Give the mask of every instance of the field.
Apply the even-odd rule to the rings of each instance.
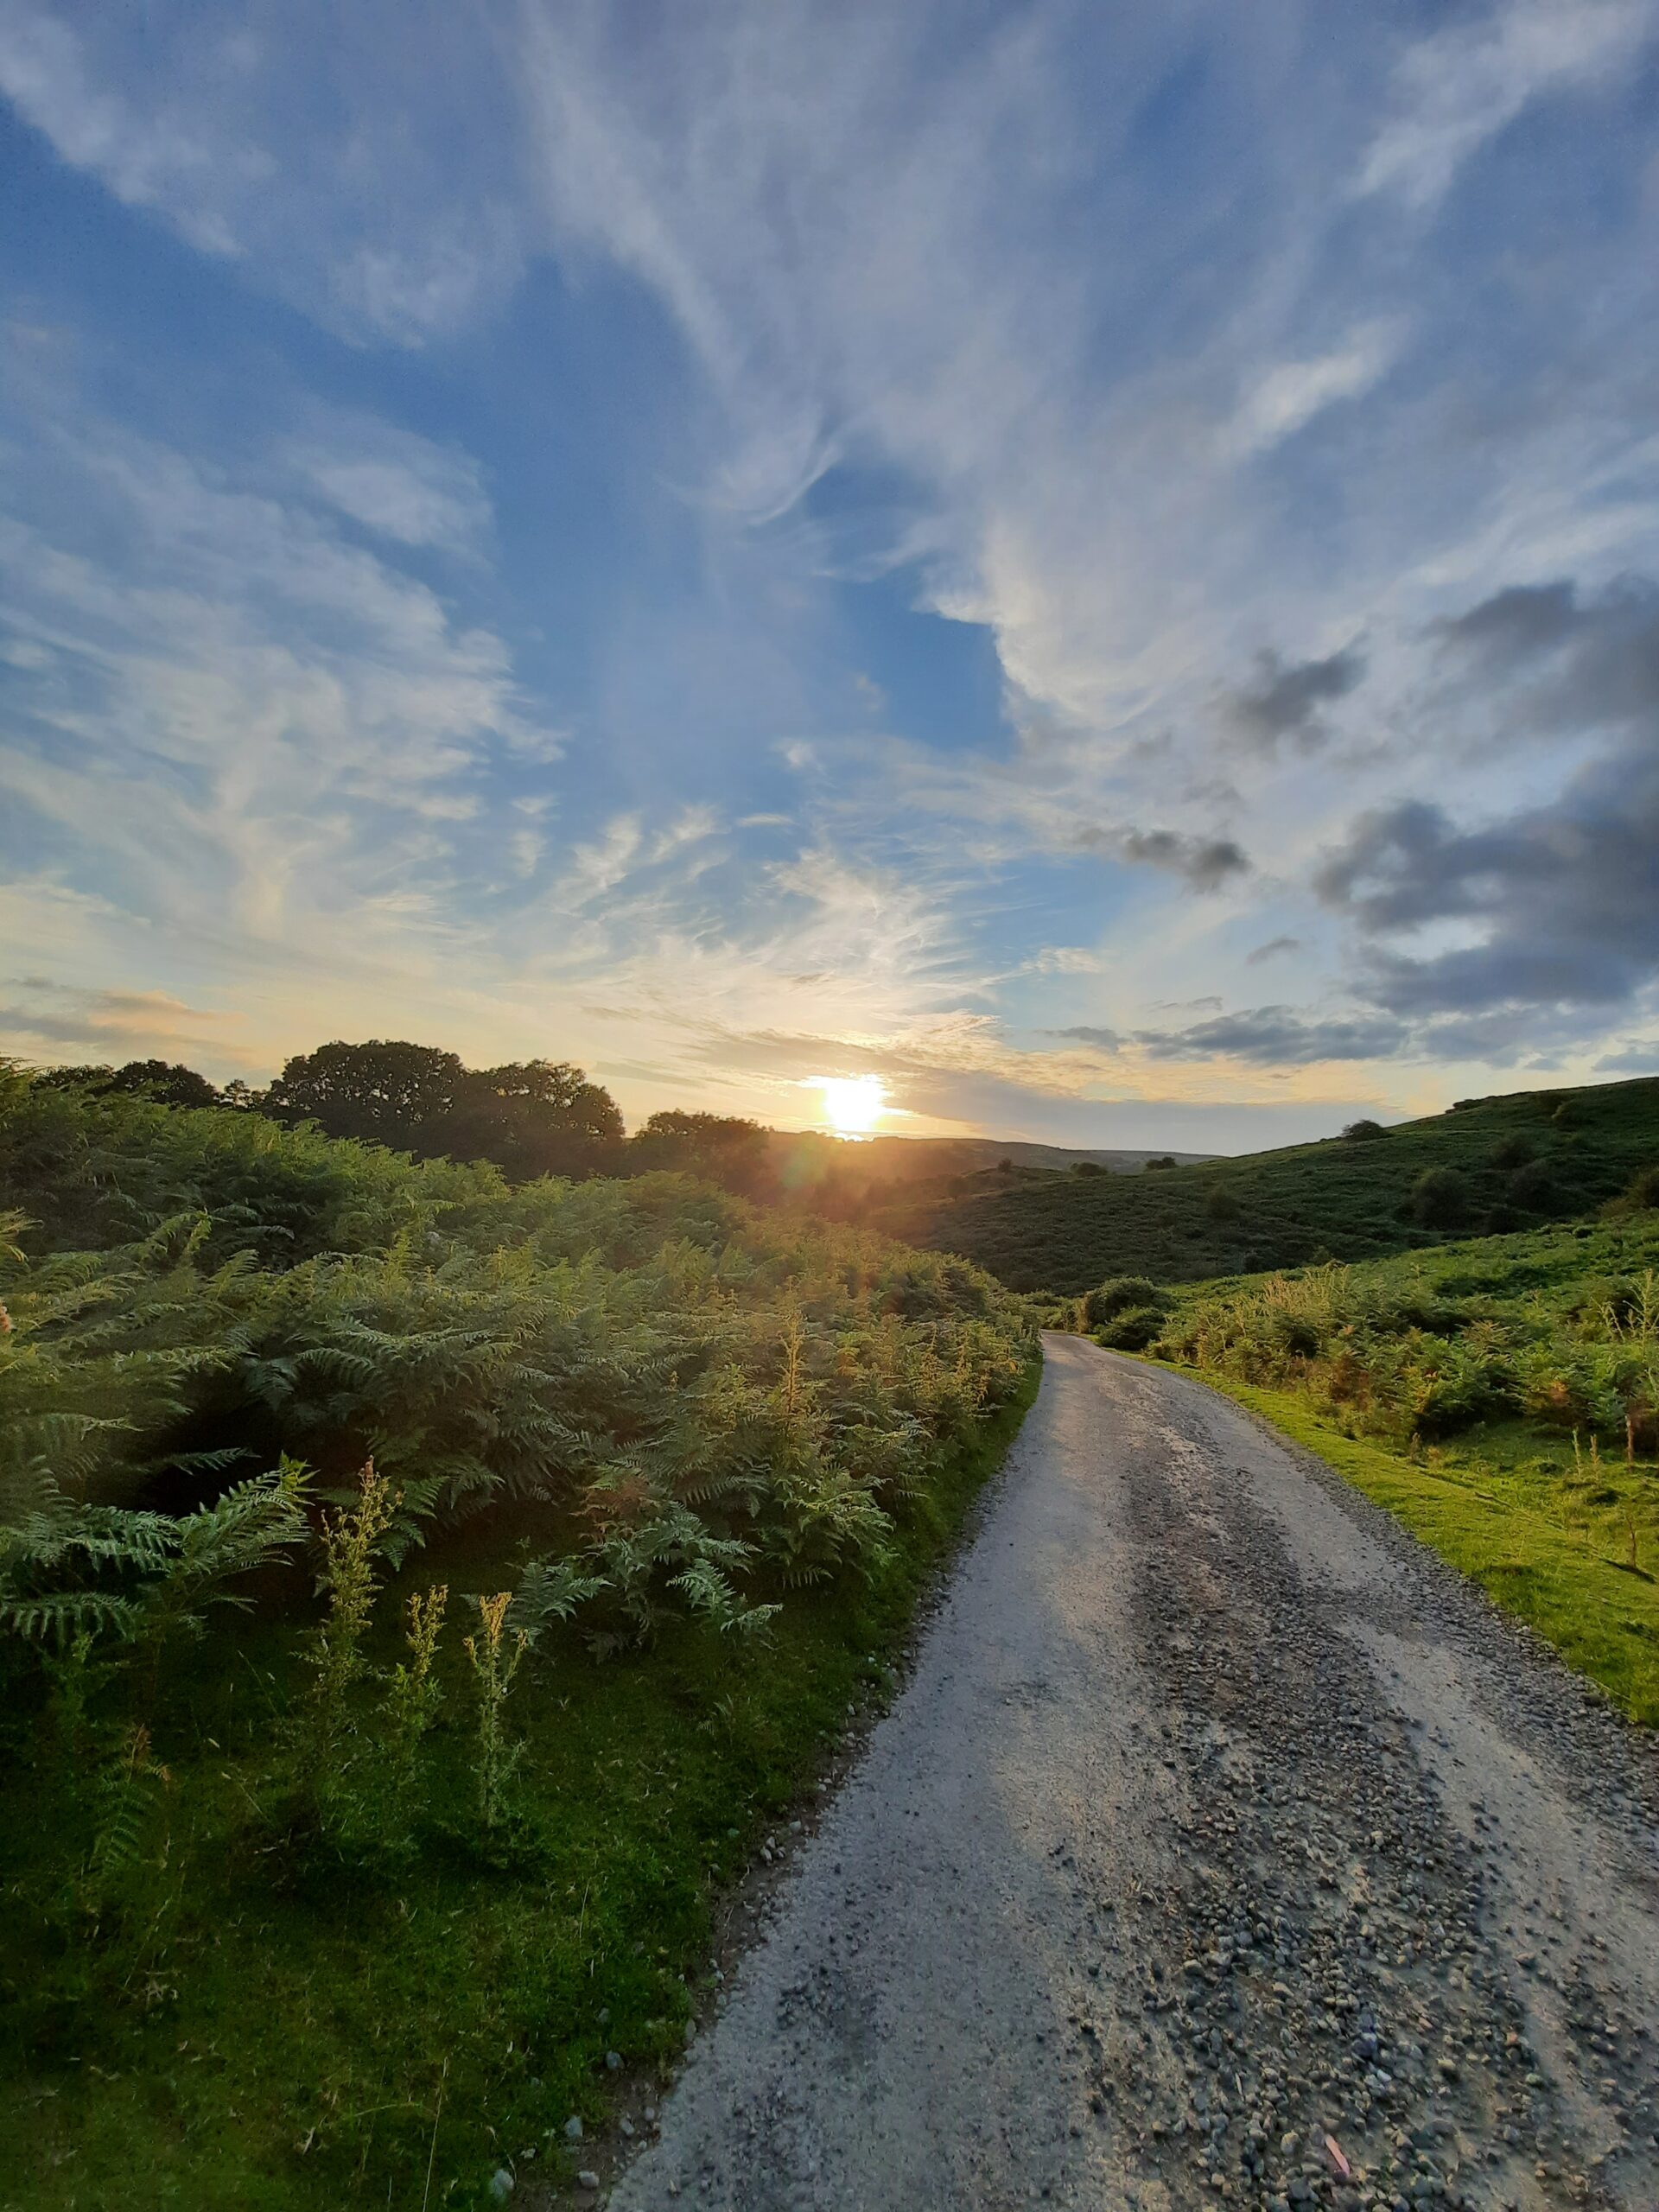
[[[1638,1721],[1659,1725],[1659,1217],[1649,1212],[1627,1218],[1466,1242],[1382,1261],[1154,1292],[1142,1286],[1096,1294],[1091,1311],[1102,1341],[1134,1340],[1154,1357],[1195,1369],[1315,1450],[1541,1634]]]
[[[920,1206],[894,1206],[878,1216],[882,1226],[919,1244],[963,1254],[1014,1289],[1076,1295],[1112,1274],[1139,1274],[1169,1283],[1303,1265],[1325,1258],[1364,1259],[1480,1232],[1502,1233],[1573,1218],[1617,1196],[1641,1170],[1659,1164],[1659,1081],[1646,1079],[1573,1091],[1524,1093],[1470,1103],[1434,1117],[1315,1144],[1130,1175],[980,1175],[971,1193]]]
[[[0,1853],[8,1888],[0,1950],[0,2206],[37,2208],[485,2204],[494,2173],[567,2163],[566,2120],[601,2112],[612,2063],[665,2065],[682,2045],[712,1896],[866,1703],[884,1694],[918,1592],[1011,1434],[1035,1381],[1027,1313],[972,1268],[852,1230],[772,1215],[678,1175],[509,1188],[494,1169],[409,1160],[247,1116],[49,1090],[10,1070],[0,1081]]]

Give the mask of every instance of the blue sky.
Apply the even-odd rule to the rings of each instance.
[[[1659,4],[1637,0],[1345,9],[1281,0],[1152,5],[466,4],[0,5],[4,399],[0,412],[0,1048],[37,1060],[164,1055],[255,1079],[327,1036],[410,1035],[484,1062],[540,1053],[582,1061],[637,1117],[671,1102],[811,1124],[820,1075],[880,1075],[899,1128],[1241,1149],[1481,1092],[1659,1069]]]

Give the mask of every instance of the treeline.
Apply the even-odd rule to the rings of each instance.
[[[474,1071],[453,1052],[405,1041],[377,1039],[361,1043],[332,1042],[290,1058],[268,1088],[234,1080],[219,1087],[189,1065],[152,1058],[115,1066],[80,1065],[42,1071],[36,1079],[46,1086],[96,1096],[131,1096],[175,1107],[247,1111],[294,1128],[308,1122],[330,1137],[375,1143],[420,1158],[492,1161],[515,1184],[550,1174],[569,1178],[673,1171],[694,1173],[742,1195],[766,1196],[772,1179],[767,1129],[747,1119],[676,1109],[658,1111],[630,1138],[611,1094],[570,1063],[540,1058]]]

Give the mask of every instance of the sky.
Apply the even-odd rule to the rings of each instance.
[[[1659,1070],[1659,0],[1322,1],[702,0],[696,8],[556,0],[0,2],[0,1050],[35,1062],[162,1057],[254,1082],[326,1038],[411,1037],[482,1065],[538,1055],[579,1061],[637,1120],[670,1103],[808,1127],[823,1119],[823,1078],[880,1080],[887,1130],[1239,1151],[1496,1092]]]

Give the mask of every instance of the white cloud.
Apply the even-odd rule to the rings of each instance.
[[[1377,320],[1359,327],[1335,352],[1309,359],[1282,362],[1271,368],[1256,382],[1224,436],[1224,449],[1245,455],[1270,448],[1297,432],[1329,405],[1368,393],[1390,369],[1399,353],[1403,334],[1398,324],[1391,320]]]
[[[1409,48],[1397,67],[1392,90],[1395,111],[1371,142],[1355,188],[1360,194],[1392,193],[1413,207],[1427,207],[1440,199],[1469,156],[1516,118],[1534,99],[1604,81],[1630,61],[1656,26],[1652,0],[1502,0],[1473,21],[1463,16]]]
[[[291,440],[282,450],[286,465],[339,512],[394,543],[473,554],[490,524],[491,512],[477,465],[467,454],[369,418],[340,416],[320,425],[318,434]]]
[[[351,38],[302,0],[270,37],[158,6],[130,37],[119,14],[0,2],[0,81],[64,157],[353,343],[414,344],[475,326],[550,241],[599,349],[617,272],[652,296],[684,341],[649,391],[702,561],[674,620],[601,615],[592,653],[615,688],[571,705],[598,798],[493,792],[481,764],[557,752],[518,701],[506,640],[399,566],[404,548],[468,557],[448,584],[481,593],[489,502],[465,454],[346,417],[317,417],[244,474],[77,428],[54,459],[73,495],[4,543],[39,742],[12,747],[10,787],[56,852],[78,836],[127,917],[326,977],[466,1024],[544,1022],[603,998],[643,1065],[683,1030],[822,1032],[997,1082],[1077,1085],[1078,1071],[996,1057],[998,985],[1021,969],[1058,1024],[1112,1024],[1140,973],[1185,990],[1266,933],[1239,913],[1268,878],[1275,929],[1305,930],[1292,879],[1333,821],[1408,778],[1417,633],[1481,572],[1580,557],[1606,569],[1654,544],[1655,505],[1630,466],[1638,349],[1607,340],[1629,270],[1613,238],[1595,271],[1529,252],[1512,327],[1573,327],[1574,404],[1563,429],[1560,375],[1477,357],[1466,292],[1398,206],[1429,207],[1469,156],[1536,97],[1612,82],[1652,15],[1632,0],[1460,12],[1402,53],[1397,16],[1350,10],[1343,41],[1296,0],[1088,11],[1039,0],[968,38],[946,9],[859,10],[798,0],[659,14],[650,34],[595,0],[410,14],[365,0]],[[927,744],[825,727],[773,673],[799,659],[791,621],[847,582],[904,570],[922,607],[989,629],[1006,677],[1009,744],[937,731]],[[1363,631],[1371,663],[1346,752],[1290,762],[1226,759],[1218,698],[1265,654],[1318,655]],[[676,651],[747,709],[757,787],[696,805],[703,740],[671,729]],[[1258,865],[1251,888],[1190,896],[1192,865],[1236,834]],[[1005,891],[1027,944],[1098,928],[1112,951],[985,952]],[[734,834],[797,826],[771,810],[779,761],[800,772],[798,857]],[[872,505],[855,526],[810,492],[830,467]],[[1185,161],[1179,108],[1192,98],[1206,158]],[[1436,781],[1465,772],[1438,732]],[[1189,67],[1219,35],[1225,68]]]
[[[453,331],[504,298],[519,277],[526,250],[512,135],[500,127],[512,93],[498,72],[496,41],[470,12],[363,8],[344,36],[334,8],[296,0],[265,32],[188,10],[98,10],[0,0],[0,89],[65,161],[98,177],[125,204],[151,211],[201,251],[240,260],[250,279],[345,334],[415,345]]]

